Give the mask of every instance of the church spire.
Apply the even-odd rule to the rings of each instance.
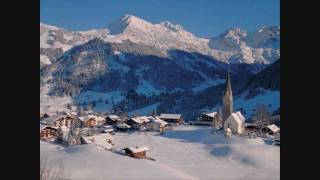
[[[228,67],[227,78],[227,85],[225,94],[227,94],[228,93],[231,97],[232,93],[231,83],[229,69]]]
[[[228,67],[228,70],[226,82],[227,86],[226,87],[225,93],[223,97],[223,113],[222,111],[223,121],[225,121],[233,112],[233,98],[231,84],[229,69]]]

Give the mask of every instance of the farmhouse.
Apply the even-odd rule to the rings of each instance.
[[[140,117],[134,117],[129,119],[127,122],[128,125],[132,126],[132,128],[136,129],[140,129],[146,125],[146,123],[148,123],[152,117],[142,116],[138,116]]]
[[[93,115],[86,115],[88,116],[79,117],[79,119],[83,122],[83,126],[86,127],[93,127],[103,125],[103,124],[105,120],[106,119]]]
[[[147,151],[151,150],[149,148],[145,146],[140,146],[142,147],[129,147],[124,149],[124,150],[126,153],[128,155],[135,158],[142,158],[146,156],[146,151]]]
[[[242,112],[238,111],[234,113],[233,113],[225,120],[224,124],[224,128],[225,132],[229,127],[231,129],[232,133],[239,134],[240,134],[244,133],[245,129],[245,119],[241,113]]]
[[[267,126],[263,128],[262,127],[262,132],[267,133],[271,135],[273,135],[280,132],[280,128],[275,125],[276,124],[272,124]]]
[[[56,136],[57,129],[55,128],[53,128],[49,126],[44,126],[40,128],[40,138],[41,140],[45,140],[53,138]]]
[[[182,121],[181,114],[161,114],[160,117],[160,119],[172,125],[180,125],[178,124],[182,123]]]
[[[149,117],[150,121],[146,124],[146,129],[150,131],[155,131],[164,132],[167,128],[169,124],[166,122],[162,120],[158,117]]]

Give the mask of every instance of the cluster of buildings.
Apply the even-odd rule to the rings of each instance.
[[[226,132],[230,132],[234,134],[242,134],[252,132],[259,130],[264,133],[276,136],[276,142],[280,145],[280,128],[273,124],[267,125],[261,128],[257,124],[251,123],[246,123],[245,118],[240,111],[234,112],[233,107],[233,98],[230,78],[229,71],[228,73],[226,90],[223,97],[223,105],[222,112],[216,112],[204,113],[200,116],[198,120],[191,124],[198,125],[204,125],[211,126],[216,129],[222,129]],[[280,119],[280,115],[271,117],[272,118],[276,118]]]
[[[56,114],[51,116],[46,115],[41,118],[40,125],[40,140],[47,140],[56,138],[59,128],[67,131],[73,127],[81,131],[83,136],[89,136],[93,134],[100,133],[109,133],[111,134],[115,131],[120,131],[135,130],[139,131],[143,130],[148,131],[154,131],[163,133],[171,126],[180,124],[183,122],[182,118],[180,114],[162,114],[159,116],[138,116],[121,118],[117,115],[108,115],[103,117],[95,115],[77,116],[77,114],[73,112],[73,113]]]

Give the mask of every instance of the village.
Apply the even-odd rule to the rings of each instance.
[[[45,114],[40,117],[40,140],[67,146],[83,144],[94,144],[106,150],[136,158],[140,158],[155,160],[151,157],[146,156],[146,152],[151,150],[148,145],[124,146],[120,148],[114,146],[113,137],[116,133],[126,133],[129,135],[133,133],[143,133],[156,132],[162,135],[169,131],[174,131],[176,127],[183,126],[207,126],[211,128],[211,133],[223,133],[227,140],[235,136],[243,138],[263,138],[275,145],[280,145],[280,128],[270,122],[276,122],[269,120],[265,122],[261,113],[261,119],[252,123],[248,123],[240,111],[233,112],[233,101],[230,77],[228,73],[226,90],[223,99],[223,108],[222,112],[214,112],[204,113],[196,120],[188,123],[184,121],[181,114],[163,114],[157,115],[154,111],[149,115],[140,116],[135,114],[130,117],[120,114],[96,114],[92,111],[83,116],[78,116],[76,112],[69,112],[54,114]],[[280,120],[280,115],[269,117],[269,119],[275,119]]]

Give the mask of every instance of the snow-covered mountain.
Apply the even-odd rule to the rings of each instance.
[[[126,15],[108,25],[106,29],[94,29],[87,31],[82,31],[76,32],[40,23],[40,48],[61,48],[64,52],[75,46],[86,42],[95,38],[99,38],[106,42],[122,43],[124,41],[129,41],[143,45],[150,46],[168,56],[168,51],[173,50],[180,50],[199,53],[211,56],[220,61],[228,63],[245,63],[249,64],[256,63],[269,64],[276,60],[280,55],[279,47],[280,41],[280,27],[264,27],[255,32],[247,32],[238,28],[230,29],[220,36],[209,39],[197,37],[183,28],[181,25],[175,24],[168,21],[164,21],[157,24],[153,24],[140,18],[130,15]]]
[[[200,38],[185,30],[182,26],[165,21],[157,24],[153,24],[137,17],[130,15],[126,15],[108,25],[106,29],[97,29],[75,32],[40,23],[40,61],[41,87],[46,91],[42,93],[43,97],[42,109],[53,109],[54,104],[72,103],[80,107],[84,107],[94,104],[97,111],[107,111],[113,109],[118,109],[129,112],[141,109],[145,112],[155,109],[159,112],[181,113],[191,121],[202,109],[215,107],[221,103],[221,97],[224,90],[224,81],[227,69],[230,68],[232,76],[233,91],[236,97],[243,94],[249,87],[247,86],[248,80],[279,57],[280,29],[276,27],[264,27],[256,32],[247,32],[237,28],[228,30],[220,36],[210,39]],[[53,104],[47,102],[52,100]]]

